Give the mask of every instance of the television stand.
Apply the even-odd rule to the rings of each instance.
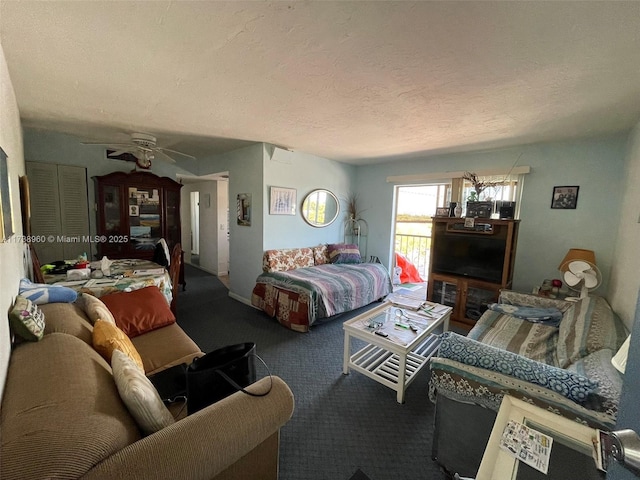
[[[488,303],[496,302],[501,289],[511,289],[519,223],[519,220],[477,219],[473,227],[464,227],[464,219],[457,218],[439,217],[433,219],[428,288],[427,296],[428,300],[452,307],[451,325],[469,331],[487,308]]]

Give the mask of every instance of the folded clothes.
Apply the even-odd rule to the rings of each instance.
[[[562,319],[562,312],[555,307],[545,308],[521,306],[493,303],[487,307],[491,310],[506,314],[535,323],[541,323],[549,326],[553,326],[557,327]]]

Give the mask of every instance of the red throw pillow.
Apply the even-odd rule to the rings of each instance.
[[[114,316],[116,324],[127,336],[131,338],[161,327],[174,323],[176,320],[164,296],[156,286],[151,286],[129,292],[119,292],[102,296],[100,300],[104,303]]]
[[[401,283],[419,283],[424,282],[414,264],[413,264],[405,257],[401,253],[396,252],[396,265],[401,268],[400,279]]]

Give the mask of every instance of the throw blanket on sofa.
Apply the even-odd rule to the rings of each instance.
[[[497,303],[488,304],[488,308],[494,311],[506,314],[535,323],[540,323],[551,326],[558,326],[563,317],[563,313],[559,309],[554,307],[546,308],[501,304]]]
[[[276,305],[279,301],[278,290],[297,293],[295,302],[307,303],[307,318],[308,324],[298,330],[305,331],[317,320],[359,308],[386,297],[392,290],[389,274],[383,264],[369,263],[359,264],[328,264],[291,270],[265,273],[258,276],[251,303],[277,317],[281,323],[287,319],[278,318]],[[302,301],[297,299],[307,297]]]

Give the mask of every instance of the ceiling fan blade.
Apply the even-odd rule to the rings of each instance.
[[[572,287],[577,285],[583,279],[570,271],[568,271],[564,273],[564,279],[566,284]]]
[[[595,288],[598,284],[598,280],[596,275],[595,272],[593,273],[588,272],[584,274],[585,287],[590,288]]]
[[[196,157],[193,156],[185,153],[166,148],[161,147],[157,147],[156,150],[164,151],[180,155],[186,157],[196,160]]]
[[[587,262],[576,260],[569,263],[569,269],[572,273],[576,274],[584,272],[591,269],[591,266]]]
[[[80,142],[81,145],[85,145],[102,146],[117,148],[130,147],[133,145],[129,143],[115,143],[93,142]]]
[[[107,154],[108,157],[116,157],[126,153],[130,153],[134,150],[132,149],[121,149]]]
[[[157,159],[166,161],[170,163],[176,163],[176,160],[171,157],[163,152],[162,149],[156,149],[154,152],[155,156]]]

